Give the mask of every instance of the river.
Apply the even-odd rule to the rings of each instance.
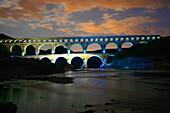
[[[11,87],[1,88],[0,91],[0,103],[8,102],[12,102],[18,106],[17,113],[75,113],[84,112],[90,110],[95,112],[93,113],[170,113],[170,74],[169,70],[129,70],[103,69],[90,69],[85,71],[71,72],[73,71],[66,72],[62,74],[58,74],[46,75],[49,76],[57,76],[74,77],[74,84],[60,84],[52,83],[47,81],[27,80],[21,80],[5,81],[0,83],[1,84],[11,85]]]

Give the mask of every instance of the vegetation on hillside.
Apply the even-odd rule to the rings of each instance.
[[[120,59],[128,57],[170,57],[170,50],[169,52],[170,46],[170,36],[166,36],[168,37],[163,37],[160,39],[154,40],[150,42],[146,43],[148,44],[144,43],[132,46],[131,48],[124,50],[120,51],[116,56],[116,59]]]
[[[11,37],[4,34],[0,34],[0,39],[15,39]]]
[[[117,53],[117,56],[116,54],[115,58],[112,63],[113,66],[117,66],[117,64],[122,65],[125,63],[126,64],[133,66],[134,66],[134,63],[136,63],[136,60],[138,61],[138,64],[142,64],[143,66],[147,66],[152,64],[152,66],[162,68],[166,67],[170,67],[170,50],[169,52],[170,44],[170,36],[166,36],[168,37],[163,37],[160,39],[154,40],[150,42],[141,44],[135,45],[128,49],[125,49]],[[144,60],[137,60],[140,58],[144,58]],[[130,59],[132,61],[129,61],[129,57]],[[126,62],[131,62],[128,64],[128,63]],[[149,60],[151,62],[148,62]],[[123,62],[123,64],[122,64],[121,62]],[[146,60],[147,62],[145,62]]]

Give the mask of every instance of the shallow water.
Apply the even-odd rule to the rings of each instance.
[[[47,75],[50,76],[66,76],[75,78],[73,84],[58,84],[44,81],[26,80],[18,80],[3,82],[3,84],[13,85],[10,87],[0,89],[0,103],[8,102],[12,102],[17,105],[19,109],[18,109],[17,113],[75,113],[85,111],[89,109],[93,109],[96,110],[96,113],[100,113],[109,112],[108,110],[113,110],[119,113],[134,113],[138,112],[144,113],[149,112],[154,113],[158,113],[162,112],[167,113],[170,111],[169,104],[170,106],[170,76],[169,71],[159,70],[113,70],[88,70],[84,72],[67,72],[63,74],[59,74]],[[109,100],[114,100],[120,104],[113,105],[109,107],[104,105],[106,103],[111,101]],[[95,105],[95,107],[89,108],[85,108],[85,105]]]

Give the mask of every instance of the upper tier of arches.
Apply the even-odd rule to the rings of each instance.
[[[37,38],[20,39],[22,38],[15,40],[1,40],[0,43],[4,44],[6,46],[10,49],[10,52],[16,51],[16,50],[12,48],[17,45],[18,46],[19,46],[22,52],[22,55],[28,55],[28,48],[31,48],[33,52],[37,55],[40,54],[41,51],[40,51],[43,46],[49,46],[50,52],[48,53],[53,54],[57,54],[57,47],[62,46],[66,49],[66,53],[78,52],[82,52],[85,53],[91,50],[88,49],[91,48],[92,50],[92,45],[95,46],[94,49],[97,48],[99,49],[95,49],[101,51],[102,53],[106,53],[111,50],[107,50],[109,49],[119,50],[122,48],[129,48],[136,44],[142,43],[146,43],[153,40],[157,39],[161,39],[159,35],[148,36],[142,35],[144,36],[141,35],[137,36],[121,36],[115,37],[117,36],[97,37],[79,37],[61,38],[56,38],[58,39],[52,38]]]

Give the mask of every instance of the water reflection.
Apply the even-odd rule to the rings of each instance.
[[[4,83],[7,84],[12,85],[12,87],[0,89],[0,103],[8,102],[12,102],[18,106],[19,108],[17,113],[53,113],[51,112],[60,113],[74,113],[79,112],[85,109],[83,105],[89,104],[104,103],[110,99],[129,100],[141,99],[140,102],[145,100],[153,102],[152,100],[160,100],[156,103],[161,102],[168,103],[170,99],[169,93],[165,93],[154,90],[153,88],[161,86],[154,84],[145,84],[141,82],[141,77],[146,77],[151,74],[154,75],[154,73],[143,73],[126,71],[122,72],[118,71],[104,71],[94,70],[96,71],[76,72],[68,72],[64,74],[57,74],[54,76],[65,76],[74,77],[75,79],[73,84],[58,84],[42,81],[19,80],[7,82]],[[161,75],[159,73],[155,75]],[[152,78],[151,80],[148,82],[152,82]],[[147,79],[142,79],[146,81]],[[161,81],[158,79],[159,83]],[[163,97],[159,95],[164,95]],[[48,75],[51,76],[53,75]],[[168,79],[170,78],[165,78]]]

